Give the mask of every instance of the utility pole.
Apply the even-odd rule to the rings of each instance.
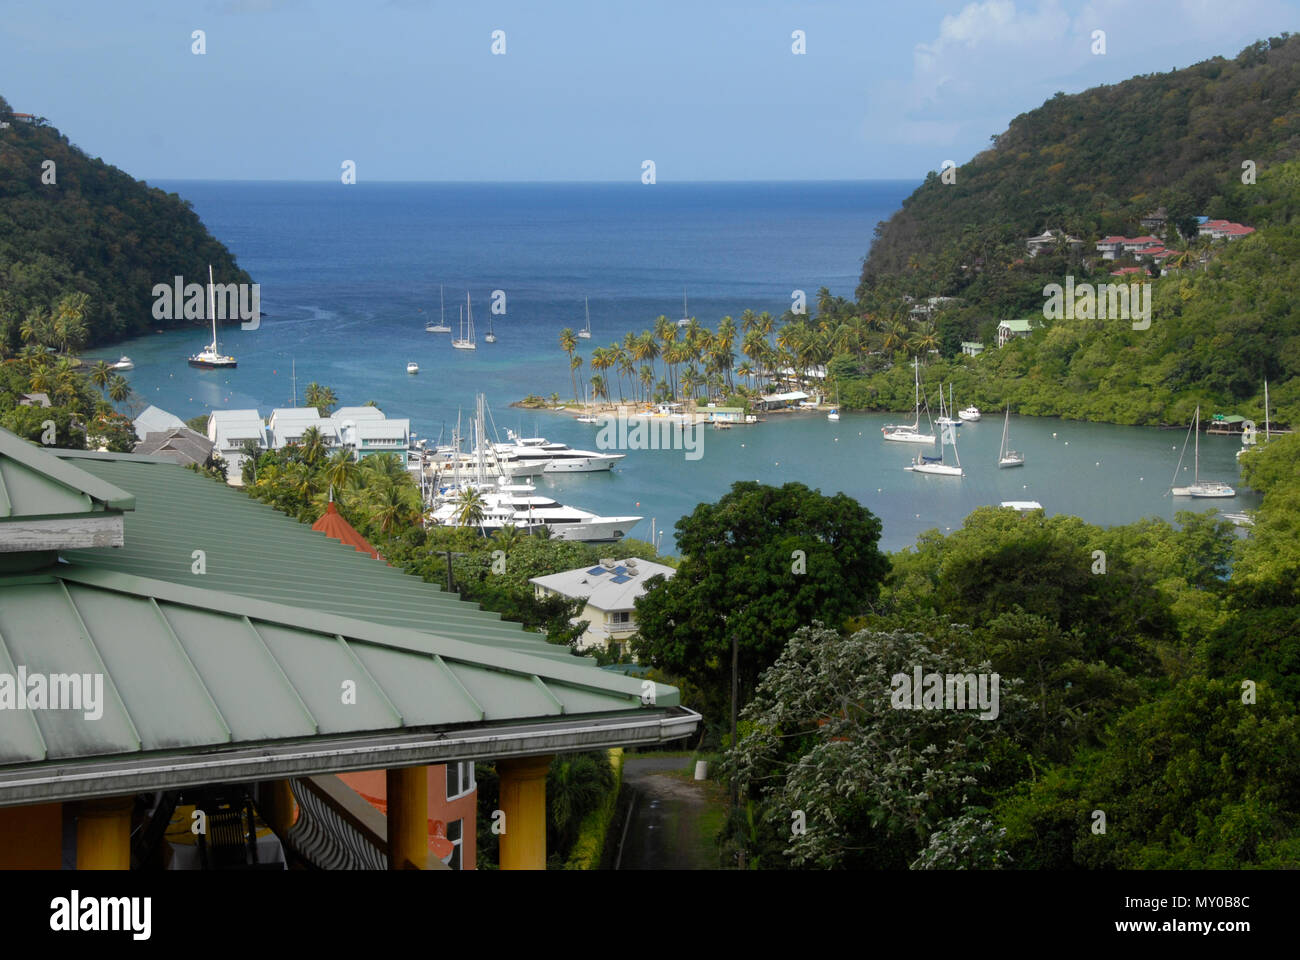
[[[449,593],[454,592],[454,585],[452,569],[452,551],[448,548],[445,552],[446,558],[447,590]]]

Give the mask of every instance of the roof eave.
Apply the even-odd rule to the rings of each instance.
[[[483,760],[596,750],[616,746],[647,745],[681,739],[697,731],[701,716],[688,708],[676,706],[581,720],[568,717],[549,722],[528,722],[499,725],[484,724],[452,730],[426,730],[387,736],[319,737],[304,741],[214,751],[210,749],[161,755],[100,758],[76,762],[52,761],[0,772],[0,807],[73,800],[180,788],[214,782],[245,782],[444,763],[461,760]]]

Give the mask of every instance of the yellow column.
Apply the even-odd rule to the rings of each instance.
[[[126,870],[130,868],[130,844],[131,816],[135,797],[128,796],[86,800],[79,802],[77,813],[77,869],[82,870]]]
[[[500,777],[499,792],[501,809],[505,816],[505,832],[500,836],[499,867],[503,870],[546,869],[546,778],[552,756],[539,756],[498,760],[495,766]]]
[[[390,870],[408,869],[408,861],[417,869],[424,869],[428,859],[428,791],[427,768],[422,766],[386,770],[387,822]]]
[[[285,837],[294,823],[296,805],[288,779],[269,782],[262,787],[263,804],[261,812],[268,826],[281,838]]]

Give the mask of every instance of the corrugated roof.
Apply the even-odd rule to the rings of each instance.
[[[233,489],[156,457],[60,450],[69,470],[74,462],[86,472],[136,492],[137,508],[126,516],[123,548],[67,551],[62,556],[73,564],[90,565],[342,615],[561,660],[574,660],[567,647],[551,644],[539,635],[423,580],[382,564]],[[202,576],[193,573],[194,550],[203,550],[206,572]]]

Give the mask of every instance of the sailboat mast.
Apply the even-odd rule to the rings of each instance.
[[[1194,425],[1195,438],[1194,451],[1194,484],[1199,483],[1199,404],[1196,409]]]
[[[1268,441],[1270,436],[1269,417],[1269,406],[1268,385],[1267,380],[1265,380],[1264,389],[1264,405],[1266,436],[1266,442]]]
[[[212,351],[216,354],[217,339],[215,310],[214,301],[213,278],[212,266],[210,264],[209,269],[208,302],[209,313],[212,324]]]
[[[445,312],[444,289],[442,284],[440,284],[440,325],[445,326]]]

